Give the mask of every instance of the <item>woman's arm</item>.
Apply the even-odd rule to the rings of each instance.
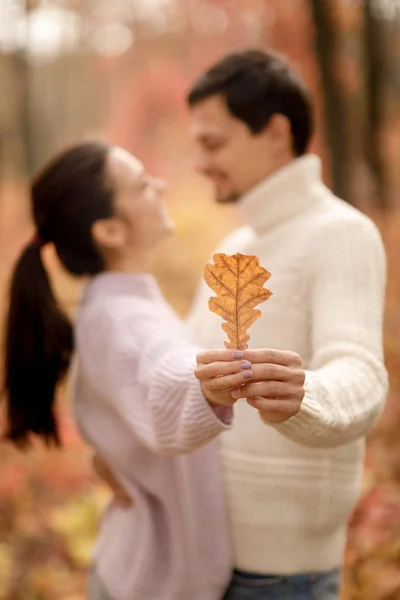
[[[147,311],[132,313],[131,317],[113,325],[112,337],[106,363],[108,392],[116,410],[142,442],[158,454],[165,455],[191,452],[231,426],[233,414],[232,407],[236,400],[231,396],[231,390],[246,381],[251,375],[248,363],[234,359],[230,351],[232,367],[229,373],[224,372],[223,363],[216,365],[217,377],[210,378],[201,384],[194,375],[198,348],[187,342],[177,329],[170,329]],[[226,356],[226,351],[220,351]]]

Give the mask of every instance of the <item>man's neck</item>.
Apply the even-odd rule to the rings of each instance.
[[[283,170],[291,164],[296,162],[296,157],[289,155],[276,161],[273,168],[269,168],[262,174],[258,180],[254,182],[253,186],[244,193],[243,196],[248,196],[246,195],[251,194],[252,190],[257,188],[264,183],[266,183],[273,178]]]
[[[237,210],[240,215],[255,231],[262,232],[270,231],[285,221],[293,217],[300,212],[308,209],[313,200],[313,196],[310,191],[316,185],[322,185],[320,159],[313,155],[307,155],[291,161],[256,185],[247,193],[241,199],[237,204]]]

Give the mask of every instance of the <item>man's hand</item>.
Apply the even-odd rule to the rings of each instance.
[[[206,397],[211,396],[210,402],[218,404],[231,405],[240,398],[246,398],[249,405],[259,410],[260,415],[264,422],[274,424],[281,423],[291,418],[299,412],[305,391],[304,387],[305,375],[299,355],[293,352],[267,349],[259,349],[240,352],[217,350],[208,351],[200,353],[197,358],[198,364],[195,374],[201,380]],[[245,376],[252,380],[248,384],[243,375],[248,372],[252,374]],[[243,363],[250,366],[239,374]]]
[[[197,355],[197,367],[194,372],[196,377],[201,381],[203,392],[209,403],[218,406],[232,406],[238,399],[233,396],[231,392],[242,385],[253,377],[252,368],[252,364],[247,360],[242,360],[243,352],[239,351],[225,350],[203,351]]]
[[[278,424],[286,421],[298,413],[305,393],[304,385],[305,375],[299,355],[293,352],[268,349],[244,351],[244,357],[253,363],[253,381],[231,392],[234,398],[245,397],[249,405],[259,410],[260,416],[265,423]]]
[[[96,452],[92,459],[93,468],[97,476],[110,487],[114,495],[116,502],[123,508],[129,508],[132,506],[133,502],[131,498],[116,478],[104,460]]]

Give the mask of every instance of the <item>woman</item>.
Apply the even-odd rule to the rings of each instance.
[[[219,600],[230,577],[230,560],[217,458],[211,440],[231,425],[232,390],[252,377],[251,364],[240,360],[244,354],[222,351],[212,368],[214,378],[199,382],[193,375],[198,350],[185,339],[181,323],[163,299],[155,280],[149,273],[151,249],[172,231],[172,223],[163,206],[164,184],[148,175],[139,161],[121,149],[101,143],[86,143],[68,150],[51,162],[34,180],[30,194],[37,234],[20,255],[13,275],[6,333],[5,375],[8,415],[7,439],[25,447],[34,433],[48,444],[60,442],[54,409],[55,390],[68,368],[73,350],[77,353],[73,392],[77,420],[84,438],[101,455],[136,503],[126,510],[112,502],[104,515],[95,553],[95,565],[90,584],[90,600]],[[65,269],[74,276],[90,276],[74,328],[56,302],[41,256],[41,247],[52,242]]]

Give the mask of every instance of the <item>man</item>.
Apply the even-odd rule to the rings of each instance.
[[[322,183],[320,161],[316,156],[306,155],[313,129],[313,106],[306,86],[282,57],[260,51],[243,51],[226,56],[194,82],[187,98],[191,114],[191,133],[197,146],[196,168],[213,182],[218,203],[234,203],[245,224],[222,242],[217,252],[255,254],[272,275],[268,286],[274,294],[263,309],[263,316],[251,328],[251,348],[273,348],[262,376],[233,393],[234,399],[247,398],[236,403],[234,428],[220,437],[222,466],[234,557],[234,575],[224,600],[314,599],[337,600],[339,592],[340,570],[345,543],[347,521],[360,492],[366,432],[373,426],[383,407],[387,389],[387,375],[383,364],[382,327],[385,281],[385,257],[380,237],[372,221],[333,195]],[[208,311],[209,288],[202,284],[188,322],[196,343],[205,347],[223,348],[224,335],[219,317]],[[294,411],[290,385],[298,393],[300,369],[291,362],[299,354],[305,370],[305,395],[299,411]],[[196,374],[201,380],[212,376],[206,364],[200,364]]]
[[[254,398],[236,403],[234,429],[220,437],[222,462],[236,573],[225,600],[282,598],[337,599],[340,567],[346,538],[346,523],[360,492],[364,451],[364,438],[382,410],[387,390],[387,376],[383,363],[382,328],[385,282],[385,257],[380,237],[372,221],[336,197],[322,184],[320,161],[316,156],[306,155],[313,129],[314,113],[306,86],[282,57],[259,51],[243,51],[225,57],[194,82],[188,96],[191,118],[191,133],[197,145],[196,168],[213,182],[218,203],[234,203],[245,224],[222,242],[217,252],[255,254],[272,275],[268,286],[274,294],[263,308],[263,317],[251,327],[251,345],[298,352],[306,369],[305,396],[299,413],[282,424],[274,415],[283,405],[280,384],[251,383],[237,394]],[[208,310],[209,289],[202,284],[189,321],[196,342],[207,347],[222,347],[224,336],[219,317]],[[270,364],[277,380],[282,366]]]

